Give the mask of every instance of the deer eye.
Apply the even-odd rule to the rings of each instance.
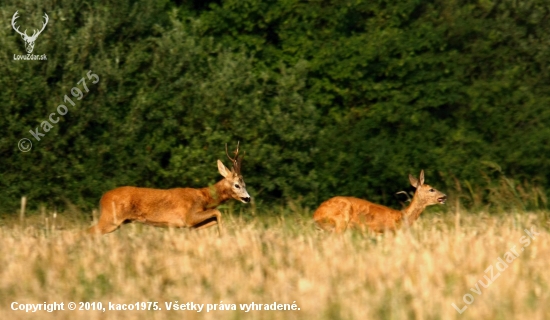
[[[431,192],[433,192],[436,191],[432,188],[428,190]]]
[[[233,185],[236,187],[234,188],[240,189],[240,186],[237,184]]]

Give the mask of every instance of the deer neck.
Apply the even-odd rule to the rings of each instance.
[[[204,195],[206,200],[205,207],[208,208],[214,208],[218,206],[222,203],[232,198],[224,180],[221,180],[215,184],[201,189],[201,190]]]
[[[412,200],[409,206],[402,211],[403,213],[403,220],[405,220],[409,225],[411,224],[416,220],[417,220],[420,215],[424,210],[426,208],[426,204],[415,196]]]

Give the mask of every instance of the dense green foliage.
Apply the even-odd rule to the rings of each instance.
[[[394,192],[407,188],[407,174],[426,170],[427,182],[452,196],[463,195],[466,203],[480,206],[495,199],[524,199],[522,205],[545,206],[545,189],[550,188],[550,107],[550,11],[546,0],[514,1],[423,1],[419,0],[269,1],[260,0],[194,1],[64,1],[7,1],[0,6],[5,28],[0,28],[0,101],[3,115],[0,119],[0,210],[14,210],[22,194],[29,197],[31,206],[73,203],[86,209],[96,205],[102,193],[117,186],[132,185],[165,188],[183,186],[201,187],[218,180],[215,159],[224,159],[224,143],[232,147],[239,141],[246,152],[243,171],[250,192],[259,202],[303,198],[310,206],[336,194],[352,195],[392,204]],[[38,28],[44,11],[50,16],[49,24],[37,40],[33,54],[47,54],[48,61],[17,61],[12,56],[25,53],[22,38],[7,24],[18,9],[20,30]],[[101,78],[97,85],[86,79],[90,91],[78,102],[70,92],[90,69]],[[61,103],[70,109],[48,133],[41,125]],[[23,154],[16,145],[21,138],[31,139],[33,149]],[[37,130],[45,135],[38,141],[28,132]],[[65,94],[76,101],[74,107],[63,101]]]

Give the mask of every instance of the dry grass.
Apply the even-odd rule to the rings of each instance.
[[[52,227],[51,216],[46,227],[44,219],[38,216],[27,219],[25,228],[18,226],[18,222],[3,221],[0,230],[0,312],[4,319],[135,319],[353,319],[550,319],[550,273],[547,266],[550,249],[548,213],[511,213],[497,217],[481,214],[462,215],[458,225],[454,214],[424,215],[411,230],[383,236],[374,236],[351,232],[341,236],[327,235],[314,229],[309,212],[300,211],[265,217],[226,215],[225,234],[219,238],[214,228],[201,232],[162,229],[133,224],[125,225],[114,233],[96,240],[78,237],[75,232],[80,227],[60,216]],[[163,311],[70,311],[27,313],[9,309],[13,301],[24,303],[63,302],[73,302],[131,303],[156,300]],[[210,304],[241,304],[254,302],[263,304],[296,302],[300,311],[218,311],[165,311],[165,302]],[[485,275],[484,271],[514,246],[521,248],[520,239],[532,225],[540,233],[500,275],[488,288],[480,286],[481,296],[469,290]],[[468,292],[476,299],[461,315],[451,305],[464,306],[463,297]]]

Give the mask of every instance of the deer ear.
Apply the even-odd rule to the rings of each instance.
[[[221,161],[222,160],[217,160],[218,169],[220,174],[225,178],[229,178],[231,175],[232,174],[231,171],[228,170]]]
[[[419,186],[419,182],[418,179],[417,179],[413,176],[409,174],[409,180],[411,184],[414,188],[417,188]]]
[[[419,178],[419,185],[423,185],[424,183],[424,170],[421,170]]]

